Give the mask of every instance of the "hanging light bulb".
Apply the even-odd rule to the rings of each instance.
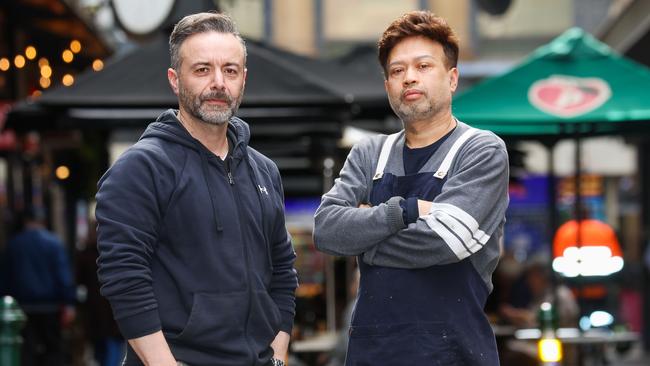
[[[46,78],[50,78],[52,75],[52,69],[49,65],[45,65],[40,68],[40,73],[42,77]]]
[[[27,58],[27,59],[31,60],[35,59],[37,55],[37,51],[35,47],[30,45],[31,46],[26,47],[25,51],[25,55]]]
[[[55,169],[55,174],[57,178],[61,180],[65,180],[69,178],[70,176],[70,170],[67,166],[63,165],[59,166]]]
[[[50,87],[51,83],[51,79],[46,77],[42,77],[39,79],[39,83],[42,88],[45,89],[49,87]]]
[[[6,71],[10,68],[11,64],[8,58],[0,58],[0,71]]]
[[[62,82],[64,86],[71,86],[74,82],[74,77],[70,74],[65,74],[62,79]]]
[[[62,54],[62,58],[64,62],[69,63],[73,61],[74,57],[74,56],[73,52],[68,49],[65,49]]]
[[[95,59],[92,64],[92,67],[94,71],[99,71],[103,69],[104,65],[103,61],[99,59]]]
[[[25,66],[26,61],[24,56],[20,55],[16,55],[14,59],[14,65],[19,69]]]
[[[76,40],[72,40],[70,44],[70,50],[74,53],[79,53],[81,50],[81,45],[80,41]]]

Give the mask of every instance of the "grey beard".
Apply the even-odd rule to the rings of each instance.
[[[394,105],[391,100],[391,105],[394,111],[401,120],[405,123],[409,123],[413,121],[423,120],[429,118],[434,115],[434,109],[432,105],[428,102],[424,105],[415,105],[409,106],[404,103],[400,103],[396,105]]]
[[[229,108],[225,110],[205,111],[199,107],[196,112],[198,112],[196,116],[200,121],[207,124],[216,125],[222,125],[225,123],[227,123],[234,114],[233,108]]]
[[[220,92],[216,92],[209,96],[201,97],[203,96],[196,97],[181,87],[179,92],[180,102],[190,114],[201,122],[212,125],[222,125],[228,122],[236,112],[241,102],[242,93],[238,99],[233,101],[230,97]],[[228,108],[220,109],[212,109],[212,110],[203,108],[203,100],[210,97],[225,97],[229,104]]]

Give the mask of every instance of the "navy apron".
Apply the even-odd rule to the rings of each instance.
[[[494,334],[482,309],[488,296],[488,289],[468,258],[457,263],[410,270],[368,265],[359,256],[358,261],[361,275],[357,301],[352,321],[346,366],[366,366],[397,365],[412,366],[445,365],[495,366],[499,363]],[[374,206],[385,202],[393,196],[414,197],[431,201],[439,194],[446,179],[446,173],[457,150],[469,136],[462,136],[452,149],[437,172],[427,172],[399,177],[383,171],[391,148],[397,136],[390,135],[383,147],[370,196],[370,203]]]

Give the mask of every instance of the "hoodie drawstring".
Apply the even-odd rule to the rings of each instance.
[[[208,179],[208,162],[207,157],[205,152],[200,151],[201,161],[201,168],[202,166],[204,180],[208,190],[212,207],[214,217],[218,232],[222,232],[223,228],[221,223],[219,219],[219,214],[217,206],[214,201],[214,196],[215,194],[211,185]]]

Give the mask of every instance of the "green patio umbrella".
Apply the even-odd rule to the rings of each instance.
[[[505,74],[485,80],[455,98],[453,104],[454,115],[473,126],[491,130],[503,136],[537,137],[582,134],[597,134],[634,132],[645,127],[643,122],[650,122],[650,100],[648,96],[650,85],[650,69],[623,57],[579,28],[572,28],[546,45],[539,48],[520,64]]]
[[[550,150],[558,139],[570,137],[574,138],[577,145],[575,158],[576,168],[575,192],[580,192],[580,139],[588,135],[636,133],[640,131],[650,132],[650,69],[623,57],[579,28],[572,28],[549,43],[536,50],[520,64],[505,74],[485,80],[453,99],[453,111],[455,116],[473,126],[491,130],[507,139],[533,139],[543,141]],[[554,233],[558,226],[555,199],[549,199],[549,229]],[[581,195],[577,194],[575,200],[575,218],[579,223],[582,218]],[[554,181],[553,159],[549,159],[549,181]],[[549,197],[555,197],[555,184],[549,184]],[[578,231],[577,245],[581,244],[580,231]]]

